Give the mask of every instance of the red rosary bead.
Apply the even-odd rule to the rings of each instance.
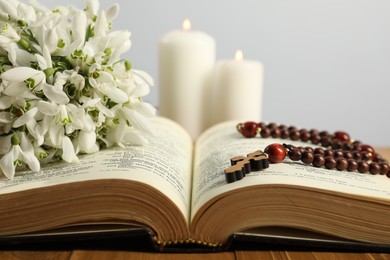
[[[267,146],[264,151],[267,155],[268,153],[268,161],[272,163],[278,163],[282,162],[285,158],[287,153],[286,149],[282,144],[278,144],[276,143]]]
[[[373,159],[374,156],[375,158],[375,150],[372,146],[365,144],[363,144],[359,147],[361,147],[361,150],[366,152],[371,153]]]
[[[239,129],[242,135],[247,138],[251,138],[255,136],[256,136],[257,132],[259,128],[259,125],[255,122],[253,122],[249,121],[251,122],[246,122],[240,126],[240,129]]]
[[[348,142],[350,141],[350,137],[346,132],[340,131],[338,131],[334,133],[334,138],[342,142]]]

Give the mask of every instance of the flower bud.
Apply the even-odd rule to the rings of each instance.
[[[45,74],[46,78],[48,78],[54,74],[55,73],[55,69],[53,68],[48,68],[43,71]]]
[[[112,53],[111,49],[110,48],[106,48],[104,51],[104,52],[106,56],[110,56]]]
[[[17,23],[19,27],[23,28],[27,26],[28,26],[27,22],[26,22],[22,20],[18,20]]]
[[[126,71],[130,71],[132,69],[132,65],[130,61],[129,60],[125,60],[125,65]]]
[[[20,140],[17,134],[15,133],[14,133],[11,139],[11,144],[14,145],[18,145],[20,144]]]
[[[26,40],[22,38],[18,41],[18,45],[24,49],[26,50],[30,50],[30,43]]]

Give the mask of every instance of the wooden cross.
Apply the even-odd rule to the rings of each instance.
[[[239,156],[231,158],[231,166],[224,170],[225,174],[226,182],[231,183],[241,179],[247,174],[253,171],[258,171],[269,167],[268,157],[265,153],[260,150],[247,154],[247,157]]]

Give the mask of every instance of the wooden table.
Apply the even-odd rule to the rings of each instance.
[[[0,251],[0,259],[26,259],[30,260],[39,259],[73,260],[88,259],[136,259],[172,259],[183,260],[200,259],[200,258],[213,260],[254,259],[335,259],[390,259],[390,254],[372,253],[351,253],[337,252],[283,251],[262,250],[254,251],[234,251],[202,254],[198,253],[190,254],[186,254],[143,252],[142,249],[128,250],[67,250],[53,251],[48,248],[44,250],[35,250],[31,248],[27,250],[9,251]],[[377,151],[390,161],[390,148],[377,148]]]
[[[187,260],[197,259],[210,260],[227,260],[270,259],[322,259],[326,260],[331,259],[390,259],[390,254],[365,253],[361,254],[355,253],[312,252],[278,251],[240,251],[202,254],[183,254],[161,253],[134,252],[132,251],[115,251],[83,250],[75,250],[73,251],[8,251],[0,252],[0,259],[10,259],[14,260],[18,259],[35,260],[49,259],[62,260],[72,260],[91,259],[95,260],[104,259],[111,259],[115,260],[120,259],[136,259]]]

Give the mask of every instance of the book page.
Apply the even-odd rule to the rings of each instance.
[[[269,168],[265,170],[251,173],[241,180],[228,184],[225,179],[224,173],[224,169],[230,167],[230,158],[237,156],[244,156],[257,150],[264,150],[267,145],[273,143],[286,143],[298,146],[314,146],[311,144],[283,139],[265,138],[244,138],[236,131],[236,122],[227,122],[215,126],[207,131],[201,136],[196,144],[194,165],[193,188],[191,215],[193,217],[200,207],[208,201],[216,196],[225,192],[253,185],[266,184],[277,184],[307,186],[306,187],[366,196],[373,197],[386,200],[390,200],[390,179],[381,175],[361,174],[357,172],[349,172],[345,171],[329,170],[306,165],[301,162],[293,162],[287,158],[283,163],[275,164],[270,164]]]
[[[172,200],[180,209],[188,222],[190,201],[191,181],[192,153],[192,141],[188,134],[180,127],[171,121],[163,118],[152,118],[155,129],[155,136],[146,136],[149,143],[142,146],[128,146],[124,148],[119,147],[102,150],[94,154],[80,156],[80,161],[77,163],[68,163],[62,162],[50,164],[43,167],[39,173],[24,172],[18,173],[11,181],[2,176],[0,182],[0,194],[8,193],[43,187],[80,181],[111,179],[116,179],[133,180],[147,184],[159,190]]]

